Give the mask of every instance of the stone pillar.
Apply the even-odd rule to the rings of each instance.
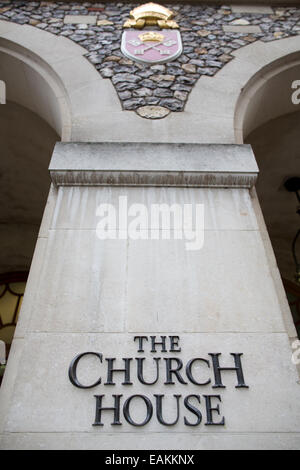
[[[298,377],[289,343],[289,328],[283,318],[282,300],[275,282],[260,223],[251,193],[258,171],[251,147],[246,145],[150,144],[112,143],[92,144],[56,144],[50,167],[53,183],[38,240],[22,309],[1,391],[1,447],[7,449],[184,449],[299,448],[300,401]],[[184,219],[183,231],[171,215],[171,231],[168,225],[158,225],[151,212],[158,204],[164,204],[166,220],[169,212],[193,208],[193,219]],[[110,225],[111,233],[101,237],[105,210],[116,211],[116,226]],[[201,224],[204,209],[204,231]]]

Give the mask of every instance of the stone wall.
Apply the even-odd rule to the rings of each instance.
[[[123,56],[120,48],[123,25],[131,10],[135,6],[134,2],[112,2],[108,3],[78,2],[0,2],[0,19],[21,24],[28,24],[54,34],[67,37],[87,50],[86,56],[104,78],[111,80],[119,97],[123,109],[136,111],[144,117],[164,117],[171,111],[183,111],[190,92],[197,81],[202,75],[213,76],[227,63],[233,59],[232,52],[258,40],[268,42],[300,34],[300,7],[287,7],[215,5],[164,4],[176,13],[175,18],[179,25],[183,44],[183,53],[175,60],[166,64],[152,65],[142,65]],[[158,107],[158,113],[149,114],[144,106]]]
[[[21,312],[1,390],[0,423],[0,449],[257,449],[299,449],[299,378],[292,360],[288,337],[261,230],[254,199],[250,192],[258,172],[250,146],[245,145],[123,144],[60,143],[56,145],[50,167],[53,183],[38,240]],[[185,243],[192,238],[180,238],[174,221],[170,225],[170,239],[165,238],[166,230],[161,227],[159,237],[148,238],[147,233],[158,227],[151,217],[148,225],[142,227],[139,239],[126,236],[118,221],[121,237],[98,239],[99,205],[104,202],[118,208],[120,196],[126,199],[129,208],[138,201],[150,213],[154,204],[203,204],[205,208],[205,226],[202,249],[188,250]],[[238,387],[235,370],[222,370],[223,386],[214,386],[212,365],[207,365],[211,354],[220,354],[221,367],[233,367],[232,353],[241,354],[246,387]],[[161,336],[178,338],[180,351],[144,348],[145,352],[139,351],[134,336],[154,336],[159,343]],[[124,383],[122,371],[114,374],[115,385],[106,382],[105,358],[115,358],[116,368],[123,368],[123,358],[132,358],[131,383]],[[89,389],[78,388],[69,380],[68,367],[76,356],[89,351],[103,354],[103,362],[89,354],[78,365],[78,380],[87,387],[101,377],[102,381]],[[121,399],[120,425],[112,424],[112,409],[102,413],[103,427],[95,416],[96,397],[104,394],[103,406],[112,406],[114,394]],[[163,417],[168,426],[159,422],[156,410],[145,424],[145,406],[140,395],[149,399],[155,407],[155,397],[164,396]],[[167,382],[164,367],[168,358],[185,365],[180,372],[186,380]],[[137,380],[136,359],[145,357],[145,376],[147,383],[155,380],[154,359],[158,359],[160,372],[157,382],[148,385]],[[182,403],[187,396],[204,415],[201,422]],[[195,380],[189,384],[184,367],[193,358],[199,358],[193,369]],[[136,425],[126,420],[123,405],[134,396],[130,414]],[[208,422],[205,406],[207,396],[212,398],[213,422]],[[178,422],[174,395],[179,397]]]

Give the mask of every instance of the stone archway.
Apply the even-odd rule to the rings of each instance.
[[[264,234],[265,244],[268,248],[270,264],[281,300],[282,307],[291,337],[295,336],[295,330],[282,288],[283,281],[288,299],[294,301],[294,288],[292,288],[293,296],[289,295],[290,286],[297,288],[295,281],[295,269],[292,250],[292,243],[299,225],[299,217],[296,210],[297,202],[295,195],[286,191],[284,184],[287,179],[294,176],[299,176],[299,168],[298,141],[300,118],[300,110],[292,99],[293,85],[300,75],[300,52],[294,48],[298,41],[297,37],[294,42],[289,39],[286,43],[288,47],[284,50],[282,46],[283,40],[269,48],[260,46],[259,51],[256,47],[257,59],[253,58],[254,63],[261,60],[260,50],[263,57],[267,58],[265,65],[254,73],[243,86],[234,109],[234,125],[235,139],[239,144],[247,143],[252,146],[260,171],[256,188],[253,192],[254,198],[258,198],[263,215],[261,229]],[[292,308],[293,315],[296,326],[299,321],[299,312]],[[252,55],[245,52],[244,57],[249,59]]]
[[[0,21],[0,124],[1,158],[0,178],[1,182],[0,195],[1,200],[0,219],[1,228],[0,235],[1,242],[0,269],[1,280],[0,297],[0,337],[6,344],[6,354],[9,351],[20,306],[15,313],[15,298],[11,298],[13,291],[9,284],[14,278],[14,285],[19,293],[23,295],[26,280],[31,263],[51,182],[48,167],[55,143],[60,140],[69,140],[71,133],[71,107],[70,92],[72,81],[59,67],[61,59],[69,57],[71,61],[78,55],[78,49],[69,41],[65,42],[48,33],[27,27]],[[9,318],[12,309],[13,318]],[[79,47],[79,57],[82,52]]]
[[[291,67],[298,67],[300,57],[299,53],[300,47],[300,35],[289,38],[268,42],[257,41],[232,53],[235,58],[221,69],[214,77],[201,77],[192,91],[186,107],[186,111],[188,115],[185,119],[189,122],[189,126],[198,126],[198,137],[202,142],[243,143],[244,135],[243,125],[246,118],[245,114],[251,99],[251,94],[256,87],[260,88],[268,82],[270,77],[274,77],[281,72],[288,74]],[[291,100],[287,106],[290,112],[294,111]],[[288,88],[285,96],[291,95],[292,89]],[[278,109],[278,115],[283,114]],[[199,122],[204,123],[200,128]],[[270,89],[270,96],[274,98]]]
[[[0,221],[2,229],[0,237],[1,241],[0,272],[4,281],[10,279],[12,274],[24,273],[25,278],[30,270],[26,291],[30,293],[31,288],[30,279],[34,274],[32,268],[35,264],[33,253],[38,251],[45,240],[41,223],[45,206],[47,210],[51,204],[51,198],[56,192],[52,186],[48,197],[51,181],[48,169],[54,146],[57,141],[77,140],[76,127],[82,129],[82,123],[99,108],[99,103],[105,107],[105,98],[110,95],[100,86],[106,83],[84,56],[86,50],[69,40],[27,25],[22,25],[0,21],[0,132],[2,153],[0,178],[1,182],[0,196],[1,200]],[[0,340],[1,338],[1,325],[8,323],[4,317],[0,321]],[[13,330],[7,343],[7,351],[9,351]],[[8,302],[1,287],[0,289],[4,302]]]
[[[49,191],[50,183],[48,168],[55,143],[67,135],[69,116],[67,101],[59,90],[61,86],[58,78],[52,74],[45,62],[31,51],[12,40],[0,38],[0,69],[1,85],[0,126],[1,154],[0,175],[0,197],[1,201],[0,216],[1,229],[0,234],[1,245],[0,266],[1,285],[0,290],[0,339],[6,343],[6,355],[8,355],[18,316],[40,226]]]
[[[14,81],[10,88],[6,87],[7,99],[18,103],[28,108],[42,117],[61,137],[61,141],[78,141],[86,131],[86,126],[92,123],[89,118],[99,111],[104,116],[111,105],[111,91],[107,86],[107,82],[100,77],[96,69],[84,57],[86,50],[65,37],[60,37],[28,25],[20,25],[0,20],[0,44],[1,64],[0,73],[1,79],[4,83],[12,78],[11,67],[14,67]]]
[[[295,261],[299,259],[300,251],[299,241],[295,238],[299,228],[299,207],[296,193],[287,191],[285,187],[285,182],[292,178],[300,176],[299,134],[300,120],[300,111],[296,112],[284,114],[268,121],[256,127],[245,138],[245,142],[251,144],[259,167],[260,172],[256,186],[256,190],[276,259],[277,265],[286,291],[299,337],[300,331],[300,312],[299,308],[300,286],[296,279],[298,268]]]

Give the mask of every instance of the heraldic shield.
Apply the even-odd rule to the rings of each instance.
[[[151,64],[162,63],[174,60],[182,53],[182,44],[180,32],[176,30],[146,31],[143,32],[134,30],[123,31],[121,49],[122,53],[127,57],[140,63],[147,64]]]

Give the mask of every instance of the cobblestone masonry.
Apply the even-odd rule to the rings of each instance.
[[[161,3],[176,12],[175,20],[179,23],[183,46],[183,54],[172,62],[156,65],[142,65],[134,62],[123,56],[120,50],[123,23],[129,16],[129,12],[137,5],[125,2],[105,3],[21,2],[0,1],[0,19],[21,24],[28,24],[54,34],[64,36],[86,48],[87,52],[86,56],[104,78],[111,80],[118,94],[123,109],[136,111],[144,117],[163,117],[171,111],[183,111],[190,91],[201,75],[213,76],[228,62],[233,58],[231,53],[235,50],[257,40],[272,41],[286,37],[300,34],[300,7],[273,8],[266,14],[263,9],[258,13],[234,12],[230,6],[188,5]],[[144,111],[144,106],[153,106],[156,112],[151,115]],[[159,112],[157,106],[165,108]]]

